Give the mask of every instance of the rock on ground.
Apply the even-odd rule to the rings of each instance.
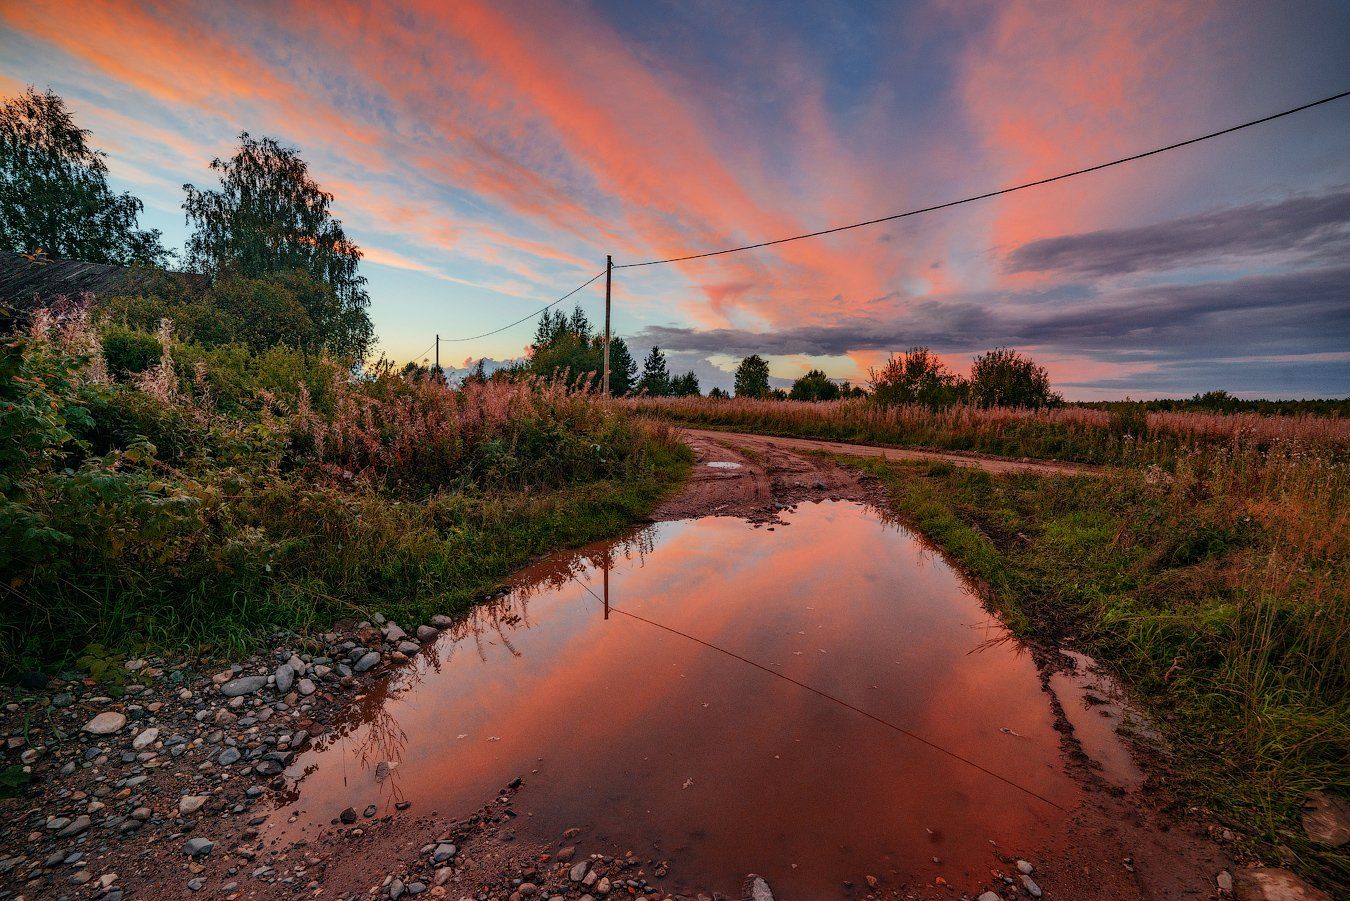
[[[115,711],[106,711],[99,714],[84,725],[83,730],[96,735],[106,735],[115,733],[125,726],[127,721],[126,715]]]
[[[1257,868],[1238,871],[1235,881],[1235,896],[1238,901],[1331,901],[1330,896],[1313,887],[1291,872],[1275,868]]]
[[[1311,841],[1330,847],[1339,847],[1350,841],[1350,803],[1346,799],[1319,791],[1312,791],[1304,799],[1302,822],[1305,831]]]

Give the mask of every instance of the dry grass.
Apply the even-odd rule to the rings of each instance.
[[[1223,446],[1294,455],[1341,456],[1350,453],[1350,420],[1308,415],[1279,416],[1178,412],[1111,411],[1070,406],[1044,410],[985,408],[963,405],[936,410],[920,406],[884,406],[863,398],[813,403],[777,400],[641,397],[623,402],[637,411],[671,421],[745,431],[851,441],[978,451],[1009,456],[1072,460],[1092,463],[1169,464],[1191,448]]]

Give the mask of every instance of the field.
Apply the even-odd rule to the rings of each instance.
[[[1252,413],[1149,412],[1146,404],[1114,404],[1110,409],[1064,406],[1041,411],[959,405],[934,411],[921,406],[883,406],[862,398],[806,403],[767,399],[665,398],[640,397],[624,402],[633,410],[671,422],[769,434],[980,452],[1006,456],[1120,465],[1173,464],[1180,457],[1198,450],[1219,447],[1296,459],[1309,455],[1321,459],[1341,459],[1350,452],[1350,419],[1304,414],[1277,417]]]

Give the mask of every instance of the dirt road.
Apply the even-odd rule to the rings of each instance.
[[[946,462],[953,465],[975,467],[998,474],[1026,472],[1047,475],[1091,475],[1102,471],[1100,467],[1067,462],[1006,458],[967,452],[913,449],[825,440],[743,433],[716,430],[684,428],[682,432],[693,446],[707,442],[738,448],[752,455],[766,455],[776,452],[794,452],[793,456],[816,451],[859,457],[881,457],[893,460],[925,460]]]

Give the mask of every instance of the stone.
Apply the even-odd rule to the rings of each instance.
[[[576,845],[570,845],[560,849],[555,857],[558,862],[570,862],[575,855],[576,849]]]
[[[985,891],[978,896],[977,901],[1004,901],[999,895],[992,891]]]
[[[198,812],[205,804],[209,800],[209,796],[204,795],[186,796],[179,799],[179,816],[189,816]]]
[[[583,860],[573,865],[569,873],[569,877],[572,882],[581,882],[585,877],[589,868],[589,861]]]
[[[432,863],[439,864],[450,860],[457,854],[457,849],[455,845],[448,843],[440,843],[436,847],[432,855]]]
[[[106,711],[97,715],[83,726],[83,731],[97,735],[107,735],[115,733],[124,727],[127,722],[127,717],[122,713],[114,711]]]
[[[200,877],[195,877],[187,882],[187,888],[191,891],[195,892],[200,890],[205,884],[204,880]]]
[[[746,877],[745,895],[752,901],[774,901],[771,891],[766,881],[760,876],[751,874]]]
[[[153,744],[159,738],[159,728],[150,727],[140,732],[134,739],[132,743],[133,750],[142,750]]]
[[[406,889],[402,880],[396,878],[389,884],[389,897],[395,901],[403,895]]]
[[[415,642],[405,640],[399,642],[397,646],[397,650],[402,653],[409,656],[415,655],[420,650],[420,646]]]
[[[383,630],[386,640],[392,643],[401,641],[407,637],[407,633],[395,623],[390,620]]]
[[[221,686],[220,692],[227,697],[234,698],[258,692],[267,685],[267,677],[259,675],[255,675],[234,679]]]
[[[228,766],[238,762],[241,758],[241,753],[236,747],[227,747],[222,751],[217,759],[218,764],[224,766]]]
[[[184,844],[183,849],[184,853],[190,857],[201,857],[208,856],[213,850],[215,843],[208,839],[201,837],[195,837],[190,839]]]
[[[1350,839],[1350,803],[1344,798],[1328,794],[1321,791],[1313,791],[1306,796],[1303,803],[1302,825],[1310,840],[1318,844],[1335,848],[1346,844]]]
[[[356,822],[358,817],[356,810],[352,807],[348,807],[341,811],[339,815],[339,819],[343,824],[350,825]]]
[[[58,834],[59,837],[71,837],[82,833],[88,829],[92,825],[92,821],[90,817],[82,814],[78,816],[61,830]]]
[[[1330,896],[1311,886],[1289,871],[1276,868],[1241,869],[1236,873],[1234,890],[1237,901],[1331,901]]]
[[[416,635],[418,641],[424,643],[431,641],[439,635],[439,630],[432,626],[426,625],[422,625],[417,628]]]
[[[308,678],[301,678],[298,682],[296,687],[300,695],[307,696],[314,694],[316,690],[315,683]]]
[[[275,672],[275,686],[278,694],[283,695],[289,692],[295,681],[296,675],[296,669],[288,662],[278,666]]]
[[[444,629],[450,627],[453,623],[452,618],[446,615],[440,614],[430,617],[430,622],[432,626],[438,629]]]
[[[1031,875],[1034,871],[1033,865],[1027,861],[1020,859],[1016,861],[1016,867],[1020,874],[1027,875]]]
[[[352,669],[354,673],[363,673],[369,670],[375,666],[380,662],[380,656],[378,652],[373,651],[369,651],[362,656],[353,664]]]
[[[1021,879],[1025,890],[1034,898],[1040,898],[1043,893],[1038,884],[1032,879],[1030,875],[1022,874]]]

